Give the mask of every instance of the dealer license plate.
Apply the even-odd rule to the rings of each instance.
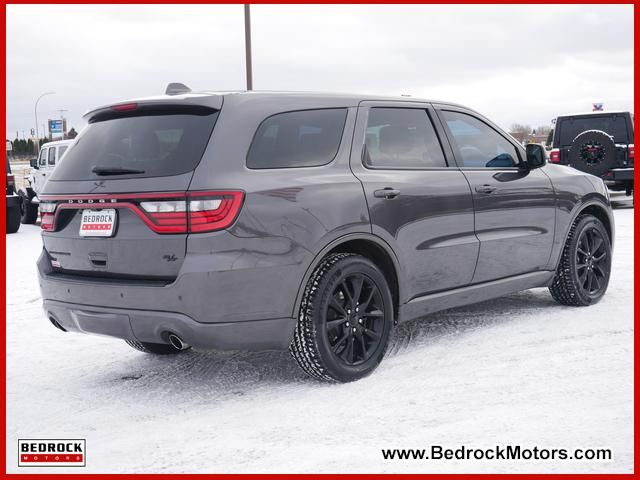
[[[116,209],[106,209],[96,210],[84,209],[82,213],[80,231],[80,236],[105,237],[109,237],[112,236],[114,231],[116,218]]]

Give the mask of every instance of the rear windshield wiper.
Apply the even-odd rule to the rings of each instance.
[[[141,174],[146,172],[144,170],[122,167],[106,167],[94,166],[91,171],[95,174],[101,176],[114,175],[137,174]]]

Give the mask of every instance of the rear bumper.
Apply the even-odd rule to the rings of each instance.
[[[183,265],[184,273],[171,283],[98,279],[57,275],[53,270],[48,254],[44,250],[37,263],[40,288],[47,317],[52,316],[65,330],[106,335],[124,339],[136,339],[143,342],[166,343],[166,332],[173,332],[194,347],[206,349],[234,349],[247,350],[284,349],[288,347],[294,330],[293,306],[302,274],[298,272],[300,265],[285,265],[258,267],[254,264],[234,270],[216,271],[208,266],[201,256],[190,257]],[[236,265],[243,266],[236,260]]]
[[[288,318],[208,324],[200,323],[183,314],[171,312],[153,311],[90,306],[44,299],[43,306],[47,318],[54,321],[67,331],[111,336],[118,338],[153,343],[166,343],[168,333],[175,333],[186,343],[196,348],[225,350],[232,349],[252,350],[285,349],[289,346],[296,319]]]
[[[610,170],[610,176],[609,174],[604,177],[605,181],[609,180],[618,181],[632,181],[634,178],[634,168],[618,168]]]

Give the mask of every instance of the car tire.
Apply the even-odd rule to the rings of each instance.
[[[21,214],[19,206],[17,205],[13,207],[7,208],[6,213],[6,233],[9,234],[15,233],[19,230]]]
[[[169,344],[160,344],[154,343],[140,342],[136,340],[124,340],[128,345],[137,350],[145,353],[149,353],[153,354],[164,355],[176,354],[184,352],[190,349],[192,347],[188,347],[181,349],[179,349]]]
[[[19,194],[21,202],[21,224],[34,224],[37,222],[39,205],[31,203],[29,196],[24,192],[20,190]]]
[[[377,266],[365,257],[349,253],[340,253],[327,255],[314,270],[307,283],[301,302],[298,319],[290,349],[291,354],[305,373],[314,378],[331,382],[350,382],[366,376],[378,366],[385,354],[394,317],[392,296],[385,277]]]
[[[568,159],[570,166],[582,171],[596,176],[600,176],[615,167],[617,153],[614,139],[611,135],[599,130],[588,130],[577,135],[573,141],[569,152]]]
[[[554,279],[549,289],[553,298],[561,304],[571,306],[586,306],[597,303],[602,297],[606,291],[610,278],[612,250],[608,232],[600,220],[591,215],[580,215],[570,229]]]

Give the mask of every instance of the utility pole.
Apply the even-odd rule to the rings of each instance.
[[[39,96],[35,103],[35,107],[34,109],[35,113],[36,129],[37,143],[36,141],[37,147],[37,152],[39,155],[40,145],[40,139],[38,129],[38,124],[37,109],[38,103],[42,97],[46,96],[47,95],[55,94],[55,92],[45,92]]]
[[[250,12],[250,4],[245,4],[244,7],[245,33],[245,42],[246,64],[246,89],[249,91],[253,89],[252,80],[252,66],[251,43],[251,35]]]

